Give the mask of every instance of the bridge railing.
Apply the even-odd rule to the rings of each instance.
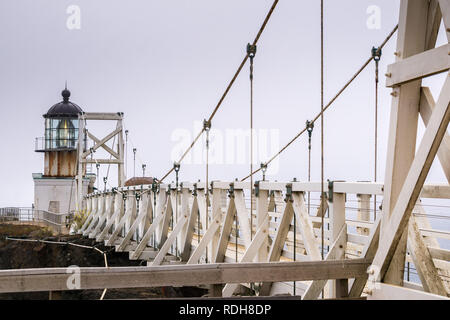
[[[33,223],[41,223],[53,229],[59,233],[66,231],[68,226],[70,226],[73,213],[66,214],[60,213],[55,213],[44,210],[38,210],[33,208],[17,207],[7,207],[3,208],[0,208],[0,222],[14,222],[22,224]]]
[[[367,182],[325,182],[325,192],[321,197],[321,183],[257,181],[250,198],[250,182],[227,182],[213,181],[205,194],[205,183],[182,183],[177,187],[172,184],[161,184],[156,188],[149,185],[121,188],[87,196],[87,218],[79,233],[115,247],[117,251],[129,252],[131,259],[147,260],[148,265],[215,263],[227,263],[336,260],[363,258],[373,233],[378,226],[382,215],[383,184]],[[306,298],[317,298],[324,288],[327,297],[337,296],[337,281],[320,281],[306,282],[298,281],[251,284],[241,284],[263,295],[289,294],[302,296]],[[419,225],[419,230],[427,239],[429,248],[443,281],[448,285],[450,251],[440,247],[440,238],[446,238],[450,233],[449,226],[435,230],[427,220],[430,216],[423,213],[424,205],[418,204],[413,213]],[[450,199],[450,186],[428,185],[422,189],[421,199]],[[223,289],[223,296],[231,296],[239,287],[235,284],[227,284]],[[408,275],[414,258],[408,246]]]

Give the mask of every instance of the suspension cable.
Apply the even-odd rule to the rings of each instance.
[[[294,226],[293,227],[293,259],[295,263],[296,261],[296,256],[297,246],[296,248],[297,241],[296,237],[297,231],[297,221],[296,214],[294,214],[293,221]],[[293,284],[293,294],[295,297],[296,293],[296,281],[294,281]],[[296,180],[295,178],[294,181]]]
[[[206,133],[206,174],[205,179],[206,183],[205,188],[205,206],[206,208],[205,213],[206,217],[204,233],[208,229],[209,221],[209,214],[208,210],[209,204],[209,186],[208,188],[209,180],[209,135],[211,127],[211,121],[207,120],[204,120],[203,127],[203,131],[207,132]],[[208,263],[208,248],[206,248],[205,262]]]
[[[200,221],[201,223],[200,219],[201,219],[199,212],[197,212],[197,246],[200,242]],[[194,196],[197,197],[197,185],[195,184],[194,192]],[[198,199],[197,200],[198,202]]]
[[[247,54],[250,59],[250,76],[249,74],[250,82],[250,173],[254,172],[253,171],[253,81],[254,59],[257,50],[257,46],[248,44],[247,47]],[[250,176],[250,187],[250,239],[253,240],[253,176]]]
[[[250,173],[253,172],[253,142],[254,138],[253,119],[253,81],[254,59],[257,50],[257,46],[248,44],[247,47],[247,53],[250,58],[250,76],[249,74],[250,80]],[[250,240],[253,240],[253,190],[253,175],[250,180]],[[251,283],[251,289],[254,290],[254,283]]]
[[[329,108],[337,99],[349,86],[360,74],[369,64],[373,59],[371,56],[362,66],[351,78],[324,107],[322,111],[316,115],[316,116],[312,121],[313,124],[320,118],[322,114],[326,112]],[[274,160],[290,146],[294,142],[305,132],[306,132],[307,128],[305,127],[281,149],[266,162],[267,165],[271,163]],[[398,28],[398,24],[391,32],[378,49],[381,50],[385,45],[391,38]],[[251,176],[249,175],[241,179],[242,182],[246,180]],[[255,174],[261,170],[261,168],[255,170],[251,175]]]
[[[321,197],[324,193],[324,181],[323,183],[324,177],[324,119],[323,115],[324,111],[324,4],[323,0],[321,0],[321,112],[320,116],[321,122]],[[321,232],[321,255],[323,261],[324,259],[324,206],[321,206],[321,225],[322,223]]]
[[[311,159],[312,135],[314,127],[314,125],[311,121],[307,121],[306,124],[306,126],[308,134],[308,182],[312,181],[311,180]],[[308,214],[310,213],[310,209],[311,203],[310,204],[311,199],[310,197],[310,193],[308,190]]]
[[[151,217],[151,223],[155,222],[154,221],[154,218],[156,214],[157,206],[156,193],[158,192],[158,188],[159,186],[156,182],[154,178],[153,177],[152,185],[153,201],[153,205]],[[155,237],[153,233],[152,235],[152,242],[154,248],[155,246]],[[150,200],[150,195],[149,197],[149,202]]]
[[[241,63],[238,68],[232,79],[229,83],[225,91],[211,114],[208,119],[208,121],[212,121],[212,120],[222,104],[232,87],[248,59],[249,59],[249,55],[247,53],[246,55]],[[257,35],[252,44],[256,46],[272,15],[279,1],[280,0],[275,0],[272,5],[262,25],[259,30]],[[204,131],[203,128],[196,137],[188,148],[183,154],[178,161],[180,164],[189,152],[194,146]],[[173,168],[167,172],[160,181],[162,182],[167,176],[173,172]]]
[[[179,178],[180,164],[176,162],[174,164],[174,168],[176,175],[176,185],[175,198],[176,202],[175,207],[175,212],[172,217],[172,233],[173,231],[175,226],[178,221],[178,204],[179,184]],[[178,254],[178,238],[176,238],[175,241],[175,256],[179,255]]]
[[[6,237],[5,240],[23,242],[31,242],[48,244],[65,245],[77,247],[87,249],[92,249],[98,252],[103,255],[105,267],[108,268],[108,264],[107,255],[110,251],[103,251],[98,248],[95,246],[90,246],[78,244],[72,242],[64,241],[55,241],[36,239],[26,239],[10,237]],[[99,300],[103,300],[105,295],[107,291],[106,287],[102,292],[102,294]]]
[[[375,113],[374,136],[374,182],[377,182],[377,169],[378,147],[378,96],[379,74],[379,62],[381,58],[382,52],[381,47],[380,49],[373,47],[372,50],[372,56],[375,63]],[[374,195],[374,222],[376,219],[376,202],[378,196]]]
[[[238,220],[237,213],[235,213],[235,245],[235,262],[238,263],[238,238],[239,237],[238,230]]]

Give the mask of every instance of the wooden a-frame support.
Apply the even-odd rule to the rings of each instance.
[[[108,221],[105,227],[101,232],[96,238],[96,240],[100,242],[104,241],[111,229],[114,224],[117,224],[117,221],[121,221],[120,220],[123,214],[123,198],[121,194],[115,193],[114,196],[114,205],[113,210],[114,210],[112,215]]]
[[[123,187],[125,182],[124,160],[123,117],[123,113],[81,113],[78,118],[79,126],[78,149],[77,186],[76,211],[79,212],[83,210],[83,204],[82,183],[87,164],[117,164],[118,168],[117,175],[119,187]],[[89,120],[117,121],[115,129],[101,140],[86,129],[86,123]],[[100,148],[104,149],[107,153],[111,155],[112,159],[90,159],[87,157]],[[116,136],[117,138],[117,147],[114,151],[115,146],[110,147],[105,144]],[[95,144],[91,149],[87,150],[87,138],[90,138]]]
[[[312,222],[305,206],[303,193],[299,192],[294,192],[286,197],[286,205],[277,230],[276,234],[271,246],[269,254],[267,258],[267,262],[279,261],[283,250],[285,240],[286,240],[292,221],[295,215],[298,228],[301,234],[307,254],[311,260],[316,261],[321,260],[321,254],[319,248],[319,243],[315,236]],[[272,283],[265,283],[261,284],[260,293],[261,296],[266,296],[270,295]]]
[[[104,209],[102,210],[103,212],[99,215],[97,224],[93,230],[89,233],[89,238],[95,238],[105,224],[111,211],[112,207],[112,203],[113,199],[110,194],[105,195],[107,196],[101,197],[105,199],[102,200]]]
[[[364,250],[364,257],[371,259],[373,256],[373,264],[370,272],[373,280],[402,285],[408,232],[408,223],[432,163],[443,139],[444,140],[442,153],[447,154],[445,138],[450,115],[449,111],[450,95],[450,83],[448,75],[436,105],[430,116],[430,111],[424,102],[430,103],[430,96],[426,89],[421,89],[421,78],[436,73],[435,62],[428,59],[435,45],[439,24],[443,17],[447,37],[450,41],[450,0],[427,1],[401,0],[400,17],[397,51],[397,62],[390,69],[402,74],[394,76],[397,82],[391,82],[393,94],[384,196],[382,221],[377,221],[371,232],[369,243]],[[446,294],[440,281],[435,282],[437,272],[434,265],[425,251],[426,247],[421,245],[422,237],[417,234],[413,219],[411,223],[413,229],[410,233],[415,255],[419,254],[422,260],[416,267],[429,269],[418,271],[423,275],[430,275],[429,279],[422,278],[424,289],[437,294]],[[422,107],[422,116],[427,127],[418,151],[415,153],[418,118],[420,104]],[[349,293],[353,296],[359,296],[362,292],[366,279],[356,279]],[[447,71],[449,66],[448,51],[446,56],[441,56],[441,66],[439,71]],[[447,176],[448,165],[443,154],[439,156]],[[409,66],[407,71],[397,66]],[[407,60],[414,60],[417,64],[410,64]],[[416,78],[410,75],[417,74]]]
[[[130,242],[135,234],[138,228],[143,222],[147,222],[149,216],[152,212],[152,206],[150,198],[148,193],[142,195],[141,203],[139,207],[139,214],[132,224],[127,233],[115,251],[122,252]],[[145,232],[147,230],[144,230],[144,234]]]
[[[169,197],[167,197],[165,192],[159,192],[158,197],[159,201],[157,206],[155,210],[156,212],[155,216],[152,222],[143,236],[138,245],[134,250],[130,251],[130,259],[135,260],[140,259],[142,254],[147,247],[150,240],[152,236],[158,234],[158,229],[162,223],[165,218],[168,211],[164,209],[169,205],[170,201],[171,202]]]

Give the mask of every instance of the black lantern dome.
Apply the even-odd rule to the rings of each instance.
[[[60,102],[52,106],[44,116],[44,118],[78,118],[78,115],[83,112],[81,108],[76,104],[70,101],[69,100],[71,93],[66,87],[62,92],[63,101]]]
[[[45,136],[42,138],[38,138],[36,142],[36,152],[67,151],[74,151],[77,149],[78,141],[78,135],[79,123],[78,116],[83,113],[82,109],[77,105],[69,100],[71,94],[66,85],[65,89],[62,92],[63,101],[53,105],[43,117],[45,118]]]

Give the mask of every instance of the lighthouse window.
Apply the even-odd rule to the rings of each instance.
[[[74,137],[74,129],[71,121],[66,119],[62,119],[64,120],[61,120],[58,126],[57,137],[57,144],[58,148],[67,148],[70,146],[70,142],[73,141]]]
[[[66,118],[58,119],[52,118],[54,119],[46,119],[45,145],[45,149],[74,149],[77,147],[78,139],[78,119],[74,119]]]

